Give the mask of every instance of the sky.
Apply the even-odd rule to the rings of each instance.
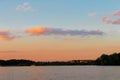
[[[26,59],[38,61],[58,61],[75,60],[82,59],[80,60],[89,59],[95,59],[104,53],[109,54],[120,51],[120,4],[119,6],[120,1],[108,0],[0,0],[0,59]]]

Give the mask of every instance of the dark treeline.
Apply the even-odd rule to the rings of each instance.
[[[50,61],[46,62],[36,62],[34,61],[21,59],[21,60],[14,59],[10,60],[0,60],[0,66],[65,66],[63,65],[67,66],[71,65],[69,66],[76,65],[120,65],[120,53],[114,53],[110,55],[103,54],[98,58],[95,60],[78,60],[64,61],[56,61],[48,62]]]
[[[95,64],[98,65],[120,65],[120,53],[114,53],[110,55],[108,55],[104,54],[100,56],[100,57],[95,60]]]
[[[50,61],[46,62],[37,62],[29,60],[25,60],[21,59],[22,60],[13,59],[11,60],[0,60],[0,66],[58,66],[71,65],[93,65],[94,60],[78,60],[64,61],[58,61],[48,62]]]

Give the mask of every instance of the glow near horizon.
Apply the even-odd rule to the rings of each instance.
[[[120,42],[119,33],[120,35],[120,30],[119,26],[120,24],[119,17],[120,19],[119,7],[120,7],[118,3],[120,2],[120,1],[116,1],[116,2],[112,0],[111,1],[105,0],[107,1],[101,0],[102,1],[97,0],[93,2],[91,1],[76,0],[76,1],[71,0],[67,1],[61,0],[62,1],[58,1],[52,0],[54,1],[44,0],[46,1],[41,0],[37,1],[29,0],[15,0],[17,1],[11,0],[12,1],[3,0],[5,1],[1,1],[0,6],[1,13],[0,14],[1,15],[0,22],[0,34],[1,39],[0,42],[0,55],[1,53],[0,59],[14,59],[12,58],[39,60],[61,60],[82,59],[94,59],[103,53],[108,53],[119,52]],[[24,31],[31,28],[39,27],[40,26],[44,26],[53,30],[52,34],[54,33],[54,35],[35,35],[24,34]],[[74,30],[72,32],[76,31],[77,30],[82,31],[80,30],[91,31],[97,31],[97,30],[101,31],[105,33],[104,35],[89,35],[81,36],[81,34],[77,35],[74,35],[70,36],[70,31],[64,32],[64,33],[68,35],[64,35],[60,33],[63,29]],[[3,30],[8,30],[16,35],[20,34],[20,37],[10,40],[7,41],[3,39]],[[60,35],[56,35],[56,33],[53,29],[60,29],[59,32]],[[9,39],[9,33],[4,33]],[[108,17],[103,21],[104,16]],[[22,38],[21,35],[25,35]],[[116,15],[112,15],[115,14],[116,12]]]

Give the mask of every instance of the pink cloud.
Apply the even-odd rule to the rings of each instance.
[[[102,21],[108,24],[111,24],[113,22],[106,16],[105,15],[102,19]]]
[[[96,13],[89,13],[88,16],[92,17],[96,16]]]
[[[108,24],[120,24],[120,19],[112,20],[111,20],[106,16],[105,15],[102,19],[102,21]]]
[[[120,11],[118,11],[113,14],[115,16],[120,16]]]
[[[106,23],[107,24],[112,24],[116,25],[120,24],[120,18],[113,20],[111,18],[110,20],[108,16],[104,16],[102,19],[102,21]],[[111,16],[120,16],[120,11],[116,11],[118,12],[116,12]]]
[[[0,32],[0,39],[5,40],[11,40],[15,37],[14,36],[10,36],[9,30],[3,30],[1,31]]]
[[[112,20],[112,24],[120,24],[120,19],[118,19],[113,21]]]

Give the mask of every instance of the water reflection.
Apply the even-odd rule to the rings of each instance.
[[[119,75],[120,73],[120,69],[119,67],[111,66],[112,67],[108,66],[45,66],[41,67],[0,67],[0,80],[118,80],[120,79]]]

